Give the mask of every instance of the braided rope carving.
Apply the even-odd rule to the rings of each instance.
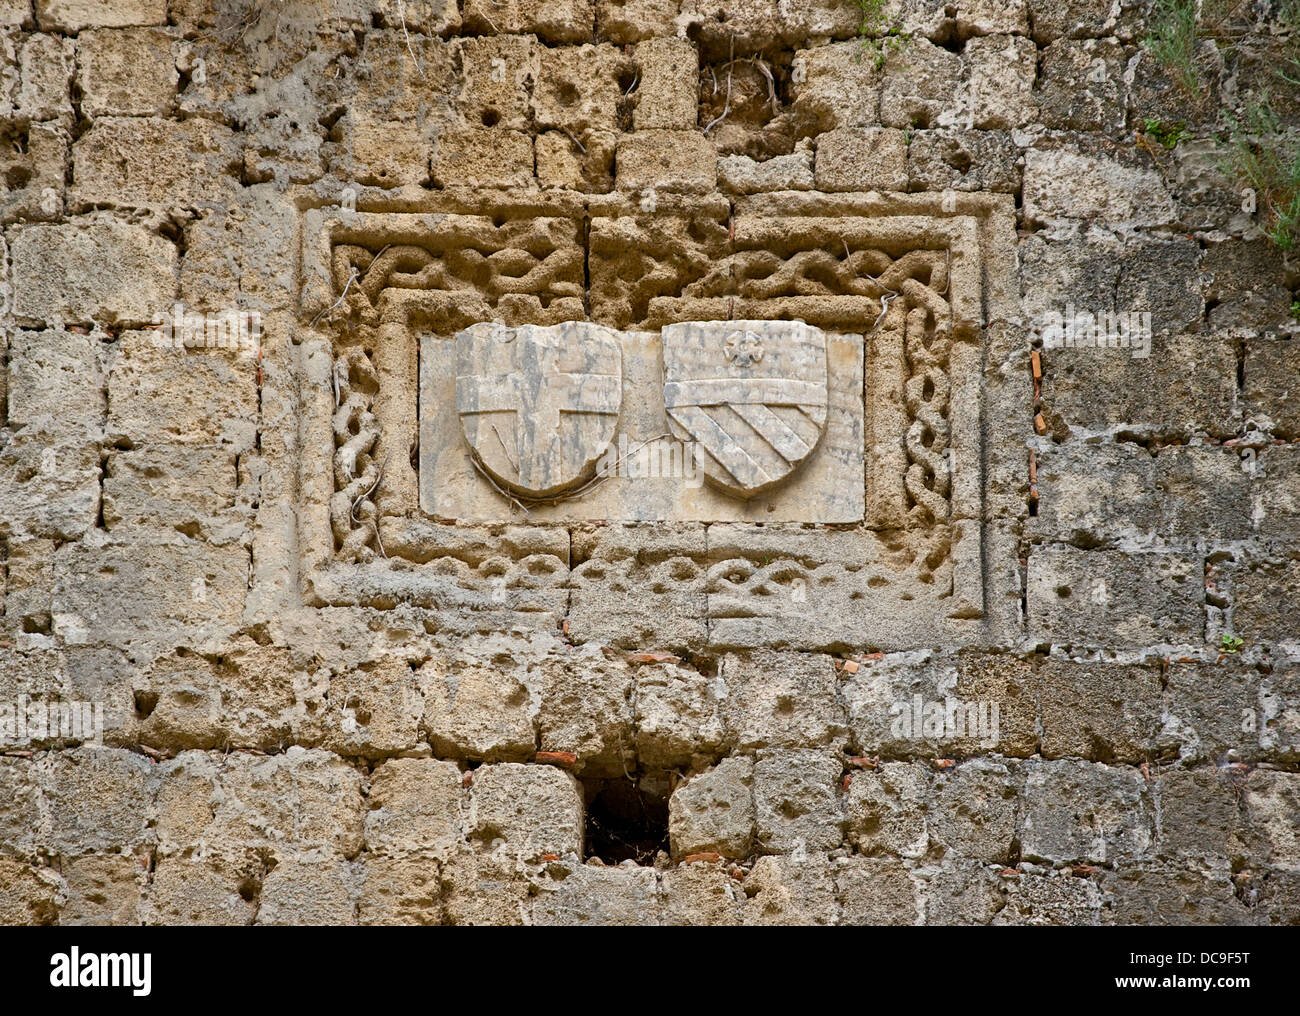
[[[366,351],[359,346],[341,348],[336,357],[335,372],[339,401],[333,417],[334,451],[333,462],[336,492],[330,499],[330,521],[339,557],[349,562],[366,561],[374,556],[373,542],[377,541],[377,508],[370,498],[380,478],[380,465],[373,455],[380,435],[379,423],[371,411],[378,386],[378,376]]]

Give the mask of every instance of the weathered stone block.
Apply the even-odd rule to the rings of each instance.
[[[677,787],[669,801],[669,830],[673,855],[677,859],[696,853],[711,852],[734,858],[743,858],[751,853],[755,819],[753,792],[753,761],[743,757],[726,758],[715,768],[691,777]]]
[[[852,773],[844,804],[848,840],[863,854],[887,853],[903,857],[921,858],[930,848],[925,804],[931,794],[931,778],[928,769],[917,763],[885,762],[872,768]]]
[[[558,880],[544,882],[533,908],[533,923],[539,926],[602,926],[659,925],[662,921],[662,904],[655,869],[628,867],[612,868],[581,864],[568,869]]]
[[[921,923],[921,911],[916,887],[909,871],[900,861],[890,858],[849,857],[838,860],[832,869],[841,911],[838,923],[848,926],[885,925],[915,925]]]
[[[583,808],[580,788],[572,776],[552,766],[506,763],[481,767],[474,771],[467,824],[469,838],[486,846],[495,846],[501,840],[508,857],[525,861],[538,860],[544,853],[581,858],[583,839]]]
[[[1035,675],[1042,735],[1042,755],[1049,758],[1074,756],[1107,763],[1136,763],[1153,757],[1161,713],[1161,675],[1156,665],[1085,664],[1053,657],[1044,662]]]
[[[98,853],[64,861],[62,873],[66,884],[67,899],[60,911],[59,925],[86,925],[137,926],[141,923],[141,907],[145,884],[148,877],[148,856],[114,853]]]
[[[825,850],[838,846],[843,838],[843,818],[840,807],[838,784],[844,771],[836,758],[823,752],[809,749],[770,749],[759,753],[754,773],[754,796],[757,820],[756,833],[758,845],[763,852],[786,853],[798,850]]]
[[[174,244],[142,227],[105,220],[95,220],[81,224],[33,225],[18,229],[10,238],[13,269],[14,315],[26,322],[147,324],[167,310],[176,294],[177,254]]]
[[[693,45],[684,38],[654,38],[636,45],[634,56],[640,77],[635,93],[637,100],[633,121],[636,130],[657,129],[691,129],[697,125],[699,100],[698,83],[698,57]]]
[[[1141,772],[1134,768],[1072,761],[1026,763],[1018,826],[1022,854],[1026,859],[1060,863],[1080,862],[1101,864],[1142,859],[1150,855],[1154,834],[1154,819],[1151,791]]]
[[[179,123],[148,117],[101,117],[73,146],[73,184],[69,196],[72,205],[87,208],[108,205],[133,208],[150,208],[172,212],[205,204],[232,201],[239,187],[238,175],[241,158],[234,133],[199,116]],[[186,159],[150,158],[150,154],[174,151],[186,152]]]
[[[210,853],[158,857],[148,891],[145,923],[166,925],[243,926],[251,924],[258,909],[258,897],[264,875],[262,863],[250,856],[225,857]]]
[[[1046,127],[1062,130],[1118,132],[1124,127],[1123,74],[1125,54],[1121,45],[1113,39],[1059,39],[1044,49],[1041,59],[1042,71],[1036,86],[1039,118]]]
[[[43,808],[49,816],[48,848],[53,852],[74,855],[93,850],[113,851],[143,846],[153,841],[149,821],[156,780],[153,764],[146,757],[125,750],[88,746],[47,756],[42,763]]]
[[[1055,643],[1111,647],[1200,642],[1204,626],[1204,577],[1200,558],[1168,552],[1127,553],[1116,551],[1090,551],[1054,546],[1035,549],[1030,555],[1027,576],[1028,621],[1031,638]]]
[[[256,923],[261,926],[317,926],[321,925],[344,926],[356,924],[355,877],[351,864],[335,859],[314,859],[289,858],[278,863],[262,884]]]
[[[1172,224],[1175,218],[1175,208],[1162,179],[1155,170],[1127,164],[1113,157],[1061,150],[1031,149],[1025,153],[1024,204],[1026,218],[1035,222],[1046,223],[1062,219],[1086,219],[1136,227],[1152,227]]]
[[[60,428],[70,425],[89,428],[102,426],[105,410],[101,357],[102,351],[99,336],[58,330],[32,331],[17,330],[11,337],[8,360],[8,420],[11,425],[24,425],[44,416],[51,417]]]
[[[521,760],[530,758],[537,749],[537,738],[534,719],[535,709],[532,692],[517,676],[485,661],[457,661],[450,665],[436,657],[422,666],[417,673],[418,686],[424,698],[423,724],[436,754],[481,760]]]
[[[35,422],[18,431],[0,450],[0,536],[23,538],[77,539],[94,525],[99,505],[100,450],[98,430],[61,426],[49,417],[38,417]]]
[[[1250,416],[1255,425],[1288,440],[1300,439],[1300,341],[1254,340],[1247,342],[1244,368],[1245,396]]]
[[[538,78],[531,97],[532,115],[538,126],[556,128],[571,132],[580,138],[589,132],[608,132],[617,130],[619,107],[625,89],[619,85],[629,68],[629,61],[616,47],[606,44],[540,49]]]
[[[621,190],[656,190],[698,193],[711,191],[716,183],[716,153],[710,140],[702,132],[682,130],[645,130],[619,138],[616,155],[616,185]]]
[[[721,863],[700,863],[696,862],[664,871],[661,875],[663,924],[674,926],[704,926],[711,927],[734,926],[741,924],[743,892],[736,878]]]
[[[75,44],[73,40],[54,35],[32,34],[23,45],[20,54],[21,81],[15,104],[15,115],[37,121],[71,117],[73,112],[70,91],[71,80],[75,65]]]
[[[165,31],[144,28],[90,30],[82,32],[77,39],[78,88],[81,94],[81,109],[86,116],[165,116],[175,109],[179,75],[173,53],[174,37]]]
[[[962,73],[962,57],[924,39],[913,39],[898,47],[888,47],[884,50],[885,58],[881,71],[880,122],[885,126],[905,129],[955,126],[963,122],[964,90],[961,85]]]
[[[401,925],[424,926],[441,924],[443,919],[440,868],[437,859],[419,854],[401,857],[367,856],[357,889],[357,918],[360,925]]]
[[[768,747],[824,747],[834,750],[843,746],[847,732],[843,710],[837,696],[837,679],[832,661],[828,656],[761,651],[743,656],[733,654],[723,658],[719,675],[727,690],[723,700],[727,742],[733,749],[746,750]]]
[[[479,128],[443,133],[440,138],[432,159],[432,175],[435,185],[442,187],[529,187],[533,180],[534,158],[532,138],[523,132],[498,128],[492,129]]]
[[[1018,780],[1006,764],[990,759],[973,759],[934,777],[932,793],[927,801],[930,838],[960,856],[990,863],[1007,864],[1012,858],[1012,847],[1016,834]]]
[[[35,10],[37,21],[43,29],[76,32],[86,28],[161,25],[167,22],[167,0],[35,0]]]
[[[194,353],[156,342],[156,332],[138,332],[122,336],[117,357],[109,366],[107,435],[113,443],[127,442],[132,445],[165,444],[185,446],[219,446],[239,455],[254,447],[257,427],[256,364],[250,359],[222,351]]]
[[[845,128],[827,132],[819,136],[817,144],[816,185],[818,189],[828,191],[901,191],[907,188],[907,147],[902,130],[883,128]]]
[[[498,5],[485,6],[475,3],[465,3],[462,15],[464,28],[482,34],[533,34],[550,43],[577,43],[589,40],[593,36],[595,8],[593,0],[504,0]]]
[[[814,855],[802,860],[786,857],[761,857],[742,883],[746,899],[742,916],[745,926],[832,925],[839,919],[839,906],[836,896],[835,869],[824,857]]]
[[[647,769],[672,769],[689,765],[696,754],[707,756],[717,752],[726,741],[720,705],[726,689],[719,682],[686,667],[668,664],[641,667],[636,674],[636,749],[638,758]]]
[[[1033,88],[1038,66],[1038,52],[1032,41],[1020,35],[984,35],[967,41],[962,61],[966,64],[969,93],[969,125],[979,129],[1006,129],[1023,127],[1038,118]]]
[[[426,855],[431,858],[445,859],[453,853],[463,836],[461,823],[462,775],[456,764],[428,759],[392,759],[377,768],[372,775],[365,819],[366,848],[373,854],[406,855]]]

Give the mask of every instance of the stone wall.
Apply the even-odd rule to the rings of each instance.
[[[1202,41],[1203,93],[1190,97],[1142,46],[1151,11],[1123,0],[889,0],[874,14],[847,0],[114,0],[0,0],[0,213],[4,298],[0,349],[0,902],[5,923],[665,923],[1282,924],[1300,921],[1300,361],[1292,310],[1300,275],[1260,233],[1261,213],[1225,164],[1223,129],[1263,84],[1289,38],[1270,4],[1237,5],[1231,42]],[[465,429],[474,410],[524,434],[525,412],[465,406],[457,335],[482,322],[570,349],[596,327],[622,361],[622,417],[578,424],[575,455],[594,459],[615,428],[638,443],[672,432],[661,371],[677,326],[745,375],[781,365],[795,319],[826,339],[814,452],[766,485],[735,476],[661,499],[575,469],[530,488],[507,435]],[[1051,331],[1079,315],[1134,315],[1135,330],[1102,347]],[[1300,127],[1300,96],[1283,88],[1278,106]]]

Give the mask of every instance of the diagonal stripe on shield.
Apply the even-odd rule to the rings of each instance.
[[[825,334],[803,322],[733,321],[671,325],[662,330],[665,408],[674,438],[694,443],[704,474],[716,485],[738,497],[750,498],[784,481],[814,452],[825,428],[829,400]]]

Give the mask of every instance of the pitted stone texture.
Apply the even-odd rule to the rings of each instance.
[[[366,847],[371,852],[396,856],[426,854],[431,857],[446,859],[457,847],[462,837],[462,775],[454,763],[423,759],[393,759],[378,767],[371,777],[365,822]]]
[[[44,322],[147,324],[168,311],[176,292],[178,256],[174,244],[142,227],[98,219],[84,224],[34,225],[20,229],[10,237],[14,287],[14,314],[25,321]]]
[[[85,28],[160,25],[165,23],[167,18],[167,5],[165,0],[124,0],[107,3],[102,0],[35,0],[35,16],[42,28],[75,32]]]
[[[1139,860],[1149,856],[1154,836],[1154,816],[1151,787],[1137,768],[1122,766],[1113,767],[1077,761],[1026,763],[1017,832],[1024,858],[1059,863],[1079,862],[1101,864]]]
[[[658,925],[662,923],[662,900],[656,871],[650,868],[630,867],[609,868],[592,865],[576,865],[557,872],[552,879],[542,883],[532,913],[533,924],[543,927],[564,926],[603,926]]]
[[[470,788],[470,800],[467,827],[470,839],[494,850],[501,849],[511,860],[536,861],[546,854],[573,857],[581,857],[583,841],[583,812],[581,791],[573,776],[551,766],[505,763],[475,769]]]
[[[770,749],[759,753],[754,772],[754,795],[757,819],[756,836],[761,853],[780,853],[827,850],[838,846],[843,838],[843,824],[839,795],[842,766],[833,755],[810,749]]]
[[[752,785],[753,779],[753,761],[744,757],[725,758],[715,769],[690,777],[675,790],[669,802],[669,829],[673,855],[679,859],[691,854],[710,852],[733,858],[745,858],[752,850],[755,816]]]

